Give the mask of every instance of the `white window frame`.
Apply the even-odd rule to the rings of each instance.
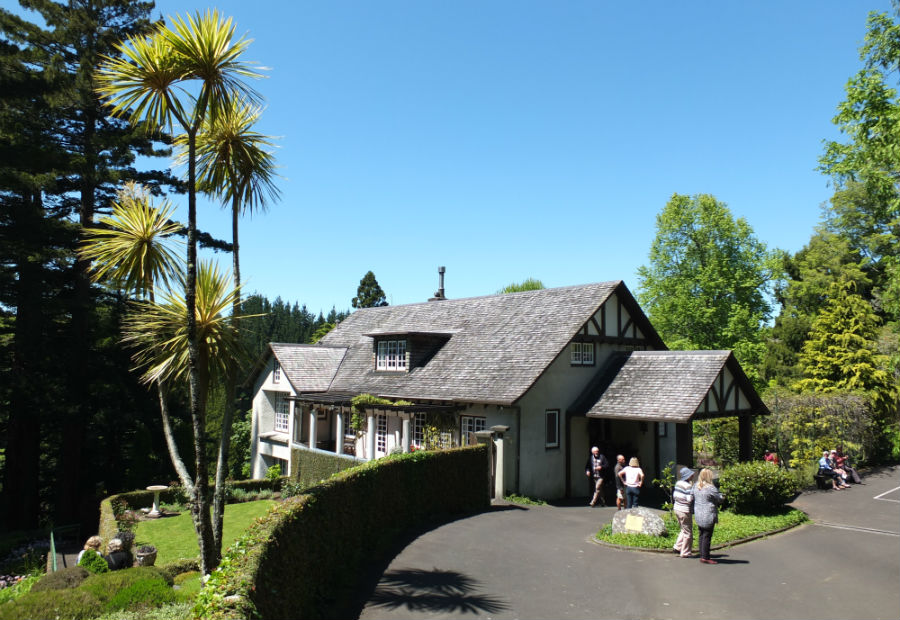
[[[277,432],[288,433],[289,431],[290,408],[290,404],[287,398],[287,394],[282,392],[277,392],[275,397],[274,418],[273,430]]]
[[[593,342],[573,342],[572,345],[570,363],[574,366],[593,366],[595,363],[595,347]]]
[[[559,417],[560,411],[557,409],[549,409],[545,411],[545,448],[549,449],[554,448],[559,448],[560,444],[559,431]]]
[[[382,371],[401,372],[407,370],[406,353],[407,340],[382,340],[377,343],[376,352],[376,370]]]
[[[383,414],[379,414],[375,416],[376,418],[376,453],[380,452],[384,454],[387,452],[387,416]]]
[[[276,359],[274,363],[272,375],[272,383],[276,383],[276,384],[280,382],[281,374],[281,367],[279,361]]]
[[[476,433],[474,432],[486,430],[486,418],[477,416],[460,416],[460,445],[462,446],[467,445],[468,437],[469,432]]]
[[[421,412],[413,414],[411,419],[412,433],[412,444],[418,447],[424,447],[425,441],[425,413]]]

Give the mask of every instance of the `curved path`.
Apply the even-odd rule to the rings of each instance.
[[[792,505],[807,512],[814,521],[782,534],[713,552],[720,565],[712,566],[667,554],[627,551],[591,543],[592,534],[611,519],[614,508],[497,506],[485,513],[453,522],[418,536],[392,559],[384,572],[375,576],[359,615],[361,619],[454,618],[766,618],[863,619],[900,617],[900,466],[871,471],[862,485],[843,491],[812,491],[802,494]]]

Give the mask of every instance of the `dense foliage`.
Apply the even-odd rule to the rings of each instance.
[[[782,509],[787,503],[793,499],[799,489],[795,478],[789,471],[766,462],[755,461],[733,465],[726,468],[719,475],[719,489],[725,495],[729,509],[738,514],[770,514]]]

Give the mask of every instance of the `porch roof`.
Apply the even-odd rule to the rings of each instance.
[[[588,417],[683,423],[696,419],[742,415],[759,415],[769,413],[731,352],[727,351],[635,351],[612,356],[607,367],[570,408],[571,413]]]
[[[315,406],[334,407],[348,407],[352,405],[352,400],[357,394],[349,392],[327,392],[323,393],[302,393],[287,398],[298,403]],[[395,404],[387,405],[371,405],[372,409],[389,411],[418,413],[422,412],[433,413],[455,412],[465,406],[459,403],[430,402],[428,403],[416,403],[409,405],[399,405]]]

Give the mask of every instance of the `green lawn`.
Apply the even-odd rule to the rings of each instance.
[[[809,519],[802,511],[786,508],[781,513],[770,515],[740,515],[725,511],[719,512],[719,522],[715,528],[711,542],[713,546],[732,542],[754,536],[762,535],[805,522]],[[660,537],[637,534],[611,534],[611,524],[605,525],[596,535],[597,540],[622,546],[652,549],[671,549],[681,529],[671,512],[666,517],[667,535]],[[696,524],[694,524],[694,549],[697,549],[698,533]]]
[[[176,516],[138,522],[136,530],[135,546],[151,544],[157,547],[158,553],[156,564],[161,565],[183,558],[195,558],[200,554],[190,513],[186,511]],[[223,536],[223,552],[239,535],[243,533],[256,518],[263,515],[277,502],[270,500],[257,501],[226,505]]]

